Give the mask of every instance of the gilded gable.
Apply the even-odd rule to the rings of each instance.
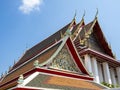
[[[75,61],[74,63],[73,59],[67,49],[65,45],[54,59],[52,62],[50,67],[57,69],[64,70],[73,71],[74,72],[78,72],[79,71],[76,65],[75,66]]]

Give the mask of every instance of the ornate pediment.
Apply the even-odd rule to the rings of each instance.
[[[67,48],[65,45],[58,54],[53,60],[50,65],[50,68],[52,68],[61,70],[65,70],[75,72],[80,72],[75,64],[75,63],[72,57],[67,49]]]

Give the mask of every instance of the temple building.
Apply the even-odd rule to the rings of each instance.
[[[76,23],[75,16],[72,21],[59,30],[55,33],[39,43],[28,50],[25,53],[18,61],[18,62],[13,65],[6,74],[2,75],[0,79],[0,90],[93,90],[110,89],[107,87],[100,83],[105,83],[111,86],[113,85],[115,87],[120,85],[120,62],[116,60],[113,53],[111,48],[106,40],[104,35],[98,22],[97,16],[96,15],[93,21],[87,24],[85,24],[84,20],[84,16],[79,23]]]

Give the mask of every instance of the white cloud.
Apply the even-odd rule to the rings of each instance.
[[[22,0],[22,4],[19,8],[19,10],[21,10],[24,14],[28,14],[33,11],[35,10],[39,11],[40,9],[41,4],[42,6],[43,0]]]

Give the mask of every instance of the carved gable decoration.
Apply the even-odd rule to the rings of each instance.
[[[66,47],[64,46],[61,51],[60,51],[56,57],[56,59],[55,57],[50,66],[50,67],[55,69],[64,70],[75,72],[80,72],[75,64],[75,63],[72,58]]]

